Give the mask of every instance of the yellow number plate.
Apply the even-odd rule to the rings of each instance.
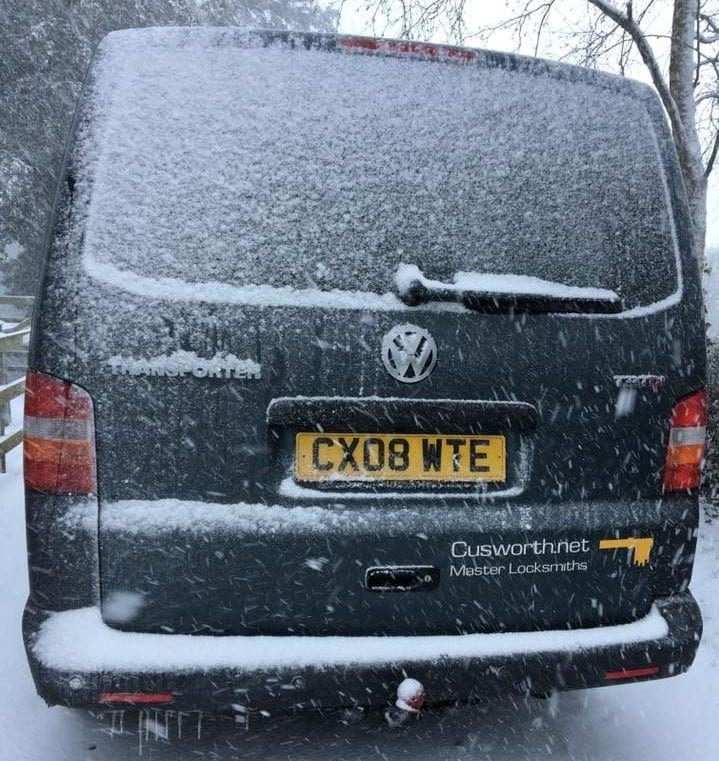
[[[506,474],[505,437],[500,435],[475,435],[377,434],[297,433],[296,438],[295,465],[295,478],[300,481],[348,480],[419,481],[505,481]]]

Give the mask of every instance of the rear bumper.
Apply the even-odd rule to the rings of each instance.
[[[28,657],[39,694],[50,704],[97,708],[101,693],[172,693],[174,710],[226,711],[239,704],[250,710],[263,709],[277,710],[385,703],[405,675],[423,681],[429,701],[466,700],[503,692],[542,693],[672,676],[686,671],[693,661],[702,633],[701,611],[689,592],[658,599],[647,617],[629,624],[574,630],[416,637],[311,637],[307,636],[227,637],[126,633],[107,627],[94,607],[48,614],[26,609],[23,628]]]

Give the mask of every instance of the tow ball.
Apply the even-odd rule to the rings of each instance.
[[[415,679],[410,678],[406,678],[397,686],[397,695],[394,706],[386,709],[384,713],[385,720],[390,728],[397,728],[403,725],[412,716],[418,716],[425,702],[426,696],[425,689],[422,683]]]

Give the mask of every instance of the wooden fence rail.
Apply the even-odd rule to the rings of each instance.
[[[13,307],[11,316],[2,315],[2,321],[10,324],[9,328],[0,326],[0,473],[4,473],[6,468],[5,458],[8,452],[20,444],[23,438],[22,428],[6,433],[6,429],[11,423],[11,400],[23,394],[25,389],[25,381],[23,369],[27,362],[26,349],[30,333],[30,318],[28,314],[32,307],[34,297],[26,296],[0,295],[0,309],[6,306]],[[13,357],[14,363],[8,362]]]

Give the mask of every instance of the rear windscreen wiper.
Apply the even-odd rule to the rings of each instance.
[[[416,265],[400,265],[395,277],[396,293],[402,301],[411,306],[429,302],[458,302],[470,309],[490,313],[510,312],[537,313],[619,313],[623,307],[620,297],[613,291],[601,288],[572,286],[528,276],[488,273],[457,273],[452,284],[426,278]]]

